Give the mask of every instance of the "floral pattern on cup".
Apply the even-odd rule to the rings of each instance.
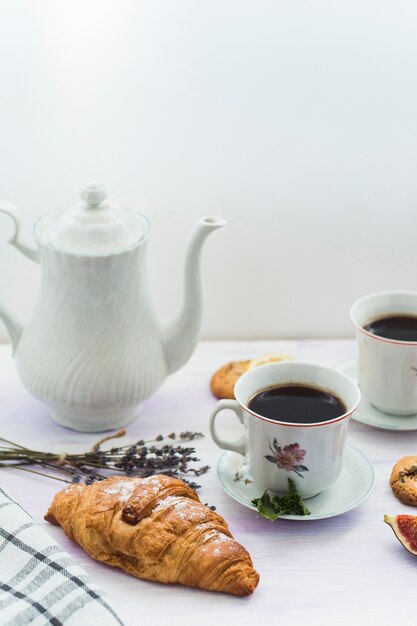
[[[278,469],[284,469],[289,472],[293,471],[302,478],[304,478],[302,474],[304,472],[309,471],[307,467],[299,462],[303,461],[306,454],[305,450],[301,449],[299,444],[297,443],[288,444],[282,447],[278,443],[276,438],[274,438],[273,443],[269,443],[269,447],[273,455],[265,455],[265,458],[269,461],[276,464]]]

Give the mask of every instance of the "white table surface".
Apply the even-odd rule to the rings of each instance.
[[[349,340],[303,341],[202,342],[187,365],[169,379],[145,405],[141,416],[129,426],[126,442],[182,430],[197,430],[206,433],[206,439],[194,442],[203,464],[211,464],[211,471],[200,479],[202,500],[216,506],[218,513],[225,517],[236,539],[248,549],[260,574],[260,584],[251,598],[240,598],[176,586],[168,586],[135,579],[120,571],[93,561],[80,548],[65,537],[62,530],[43,521],[43,515],[60,483],[11,469],[0,469],[0,482],[22,506],[54,536],[110,598],[127,626],[175,625],[242,624],[393,624],[414,619],[415,592],[417,584],[417,558],[405,551],[383,520],[383,514],[417,513],[416,509],[401,505],[392,494],[388,483],[391,467],[400,456],[417,453],[417,433],[380,431],[351,421],[349,443],[359,448],[372,461],[376,474],[376,486],[370,497],[357,509],[336,518],[301,523],[281,520],[272,523],[240,505],[223,492],[217,480],[215,468],[220,452],[208,436],[208,415],[215,401],[208,388],[209,376],[222,364],[231,360],[248,358],[272,351],[283,351],[299,359],[334,366],[355,356],[355,343]],[[101,435],[74,433],[51,422],[44,406],[32,398],[22,387],[17,377],[9,346],[3,344],[0,348],[0,432],[3,437],[43,450],[65,452],[87,450]],[[233,434],[240,426],[231,417],[224,420],[225,435]]]

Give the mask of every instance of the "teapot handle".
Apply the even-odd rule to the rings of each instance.
[[[19,250],[23,254],[35,262],[39,262],[39,249],[30,242],[26,241],[20,234],[21,224],[20,214],[16,206],[10,202],[0,201],[0,212],[7,215],[12,219],[15,228],[13,234],[9,240],[9,243]]]

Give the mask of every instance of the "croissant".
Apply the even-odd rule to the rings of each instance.
[[[258,584],[259,576],[247,551],[234,540],[224,519],[202,503],[195,492],[182,481],[165,475],[156,475],[148,478],[124,477],[115,476],[91,485],[71,485],[56,494],[45,518],[49,522],[61,526],[69,538],[77,542],[92,558],[120,568],[139,578],[166,583],[178,583],[192,587],[244,596],[251,594]]]

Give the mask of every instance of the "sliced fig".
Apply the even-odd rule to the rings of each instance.
[[[384,521],[391,526],[395,534],[398,539],[408,551],[417,556],[417,516],[407,515],[398,515],[394,516],[384,515]]]

